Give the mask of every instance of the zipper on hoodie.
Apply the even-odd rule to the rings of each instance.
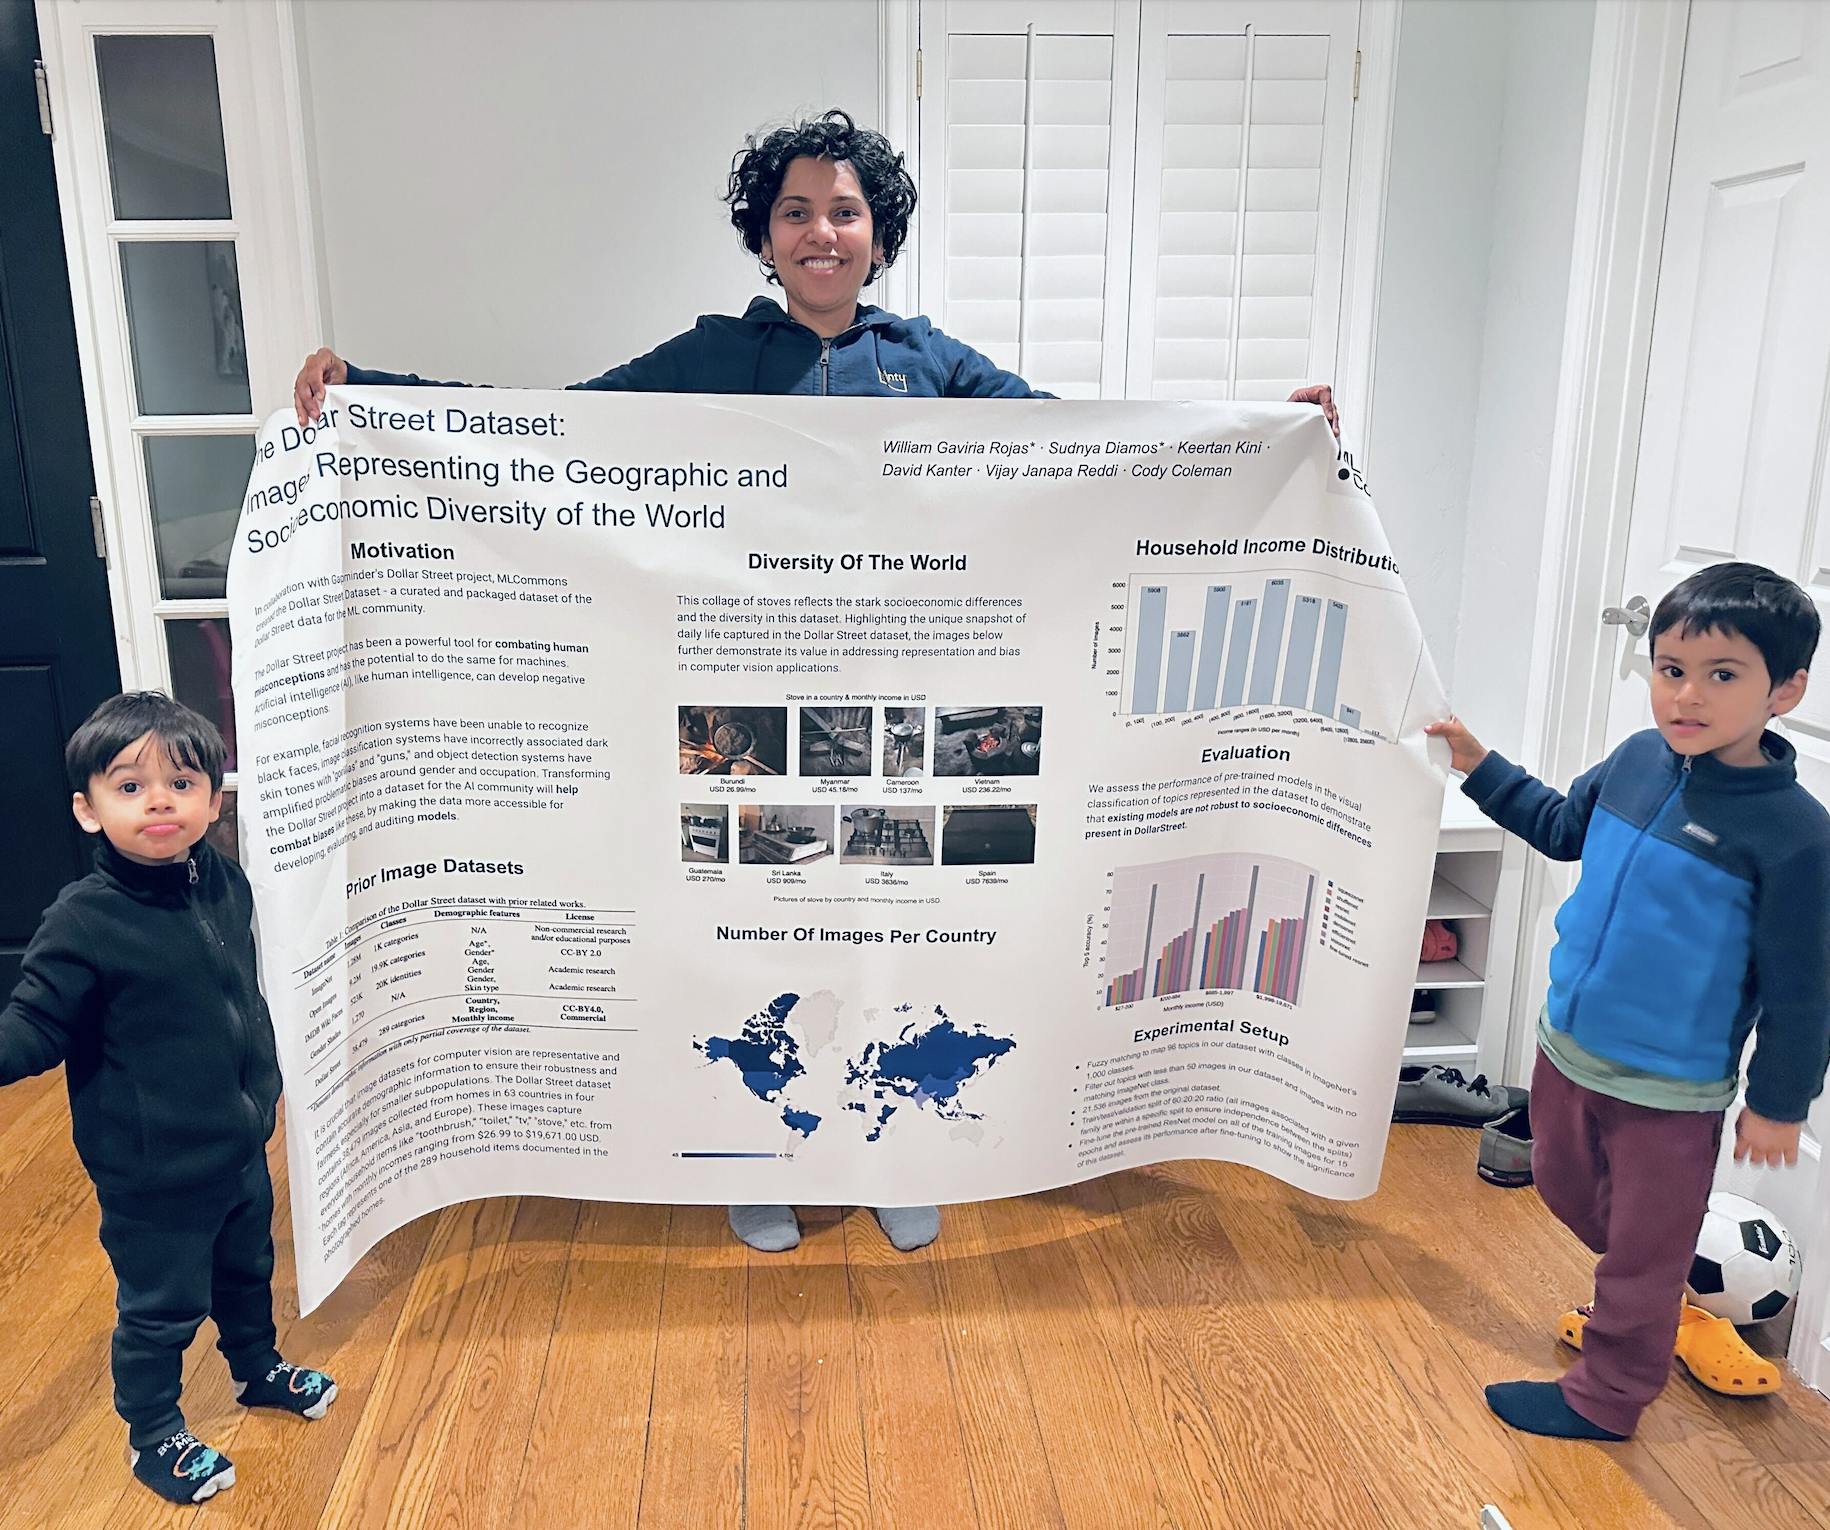
[[[1671,801],[1683,788],[1691,771],[1692,757],[1685,756],[1677,780],[1663,798],[1644,826],[1637,831],[1631,848],[1623,860],[1620,873],[1614,885],[1589,961],[1580,977],[1572,984],[1568,1018],[1570,1035],[1574,1037],[1576,1016],[1580,1004],[1582,987],[1591,975],[1598,959],[1633,865],[1645,841]]]
[[[199,904],[193,892],[189,900],[190,908],[206,946],[217,958],[225,995],[230,997],[232,984],[238,989],[233,965],[222,937]],[[234,992],[229,1007],[234,1020],[240,1060],[237,1069],[238,1090],[253,1112],[256,1122],[262,1117],[259,1107],[247,1090],[246,1077],[251,1050],[249,1021],[244,1011],[241,993]],[[194,856],[187,858],[189,888],[194,889],[199,881],[199,874]]]
[[[820,396],[826,396],[829,391],[830,365],[833,342],[831,338],[821,338],[820,373]]]

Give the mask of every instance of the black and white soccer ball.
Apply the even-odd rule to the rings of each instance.
[[[1801,1278],[1801,1255],[1790,1233],[1772,1213],[1743,1197],[1725,1191],[1711,1194],[1688,1279],[1696,1305],[1739,1326],[1767,1322],[1783,1314],[1797,1296]]]

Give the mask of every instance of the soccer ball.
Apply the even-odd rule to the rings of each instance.
[[[1711,1194],[1688,1277],[1696,1305],[1739,1326],[1769,1321],[1785,1312],[1798,1293],[1801,1276],[1801,1257],[1792,1236],[1773,1214],[1741,1196],[1725,1192]]]

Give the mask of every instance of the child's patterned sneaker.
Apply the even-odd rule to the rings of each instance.
[[[234,1468],[228,1458],[196,1438],[186,1428],[166,1438],[156,1446],[143,1450],[129,1449],[129,1459],[135,1477],[161,1497],[176,1504],[198,1503],[235,1484]]]
[[[265,1407],[279,1409],[310,1420],[322,1418],[337,1394],[336,1385],[330,1377],[321,1372],[295,1366],[282,1360],[261,1376],[252,1381],[235,1383],[235,1397],[245,1407]]]

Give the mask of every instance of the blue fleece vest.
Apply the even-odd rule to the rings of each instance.
[[[1664,1076],[1703,1082],[1735,1076],[1747,1034],[1757,1028],[1757,1048],[1748,1073],[1748,1100],[1754,1110],[1776,1121],[1801,1121],[1823,1083],[1830,1046],[1830,814],[1797,783],[1793,747],[1774,733],[1762,735],[1767,764],[1743,769],[1703,756],[1684,759],[1654,729],[1635,735],[1573,784],[1566,798],[1496,754],[1490,754],[1462,788],[1489,816],[1554,859],[1582,861],[1581,880],[1558,912],[1547,1009],[1549,1024],[1598,1056]]]

